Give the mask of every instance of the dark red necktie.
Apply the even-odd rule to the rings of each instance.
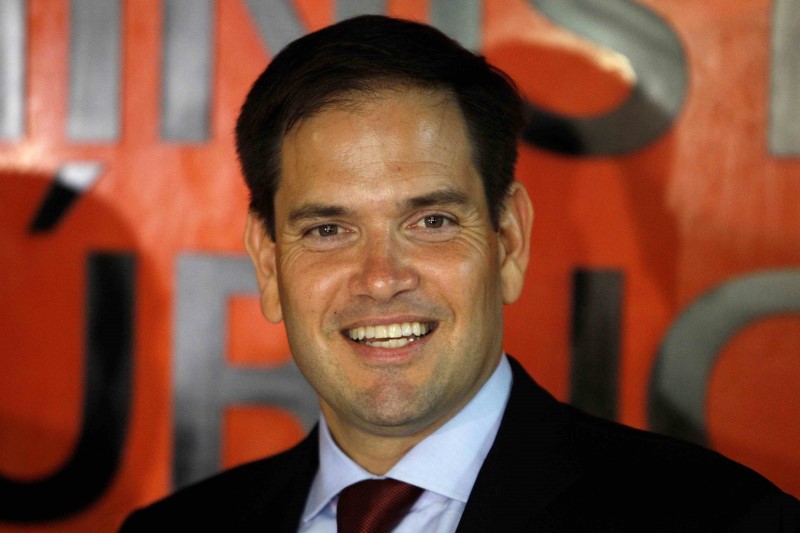
[[[394,479],[371,479],[359,482],[347,487],[340,492],[337,508],[337,533],[388,533],[405,515],[424,490],[420,488]]]

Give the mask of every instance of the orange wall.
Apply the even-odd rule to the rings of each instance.
[[[161,141],[159,134],[161,38],[161,4],[156,0],[123,1],[121,135],[115,143],[78,143],[66,141],[69,4],[63,0],[28,0],[26,131],[21,139],[0,144],[0,427],[0,475],[15,480],[37,480],[55,472],[71,453],[82,423],[85,261],[88,251],[105,250],[133,253],[137,261],[132,403],[124,450],[112,484],[89,508],[66,518],[24,526],[0,522],[0,531],[113,531],[127,512],[169,492],[173,457],[172,367],[173,361],[176,264],[180,254],[240,255],[247,196],[234,157],[231,128],[244,94],[270,58],[242,1],[216,2],[210,139],[195,145]],[[640,0],[641,4],[660,15],[678,36],[686,53],[689,84],[681,112],[666,135],[631,154],[597,157],[562,156],[528,145],[523,147],[517,176],[528,186],[536,208],[532,262],[524,298],[507,312],[507,350],[519,358],[537,379],[562,399],[570,399],[572,274],[576,268],[614,269],[624,273],[617,417],[624,423],[647,428],[647,390],[658,349],[678,315],[709,290],[738,276],[774,269],[800,269],[800,157],[775,157],[767,148],[772,3],[766,0],[712,2]],[[791,314],[763,319],[743,329],[725,345],[709,384],[706,416],[711,446],[760,471],[788,492],[800,497],[800,393],[800,317]],[[612,110],[628,96],[632,82],[600,60],[604,52],[549,22],[524,0],[486,0],[483,13],[483,52],[512,75],[532,102],[560,113],[587,116]],[[223,465],[285,448],[303,435],[297,421],[283,410],[252,407],[229,409],[224,424]],[[66,160],[102,161],[104,174],[52,231],[32,236],[26,229],[56,170]],[[231,364],[263,364],[274,364],[287,357],[283,333],[261,322],[254,301],[244,298],[231,304],[227,332]],[[300,19],[312,30],[333,21],[331,1],[296,0]],[[427,1],[388,2],[389,13],[427,21]]]

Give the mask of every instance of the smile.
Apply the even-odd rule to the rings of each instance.
[[[370,326],[352,328],[347,330],[347,334],[351,340],[374,347],[385,348],[400,348],[429,334],[433,329],[433,324],[429,323],[413,322],[406,322],[402,323]]]

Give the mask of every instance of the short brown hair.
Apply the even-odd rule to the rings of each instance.
[[[284,137],[299,122],[328,107],[345,102],[353,103],[353,94],[376,92],[389,87],[417,87],[443,90],[453,95],[465,120],[471,145],[473,163],[481,175],[492,225],[497,229],[504,199],[513,180],[517,156],[517,142],[523,126],[523,103],[513,82],[506,74],[434,28],[420,23],[381,16],[367,15],[349,19],[309,34],[289,44],[275,57],[253,85],[242,107],[236,126],[237,150],[243,174],[250,191],[250,208],[264,223],[271,238],[275,240],[274,197],[279,185],[281,148]]]

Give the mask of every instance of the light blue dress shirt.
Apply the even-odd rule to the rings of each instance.
[[[489,379],[464,408],[435,432],[412,448],[385,476],[419,486],[425,490],[406,516],[395,529],[395,533],[454,533],[480,469],[495,439],[510,392],[512,376],[509,364],[504,354],[497,368]],[[332,438],[325,420],[321,416],[319,432],[320,465],[309,492],[299,529],[300,533],[336,533],[336,509],[339,492],[345,487],[362,480],[379,477],[371,474],[345,455]]]

